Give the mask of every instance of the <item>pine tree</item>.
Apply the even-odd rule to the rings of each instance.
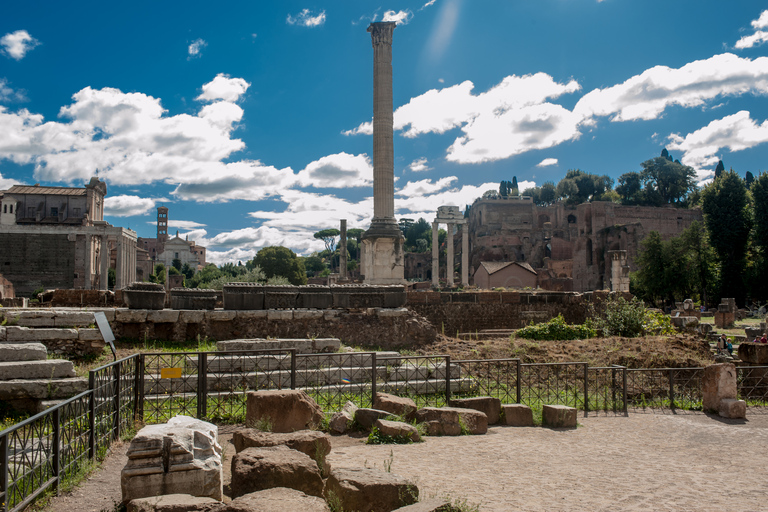
[[[724,170],[724,165],[722,161],[723,160],[720,160],[715,170],[715,178],[719,177],[722,173]]]
[[[747,171],[745,177],[745,183],[747,188],[750,188],[751,186],[754,181],[754,175],[749,171]]]

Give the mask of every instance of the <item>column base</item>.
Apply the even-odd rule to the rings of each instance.
[[[366,284],[379,285],[401,284],[405,283],[404,274],[404,239],[398,227],[398,237],[391,232],[387,235],[377,236],[371,233],[372,229],[363,236],[361,256],[361,270]]]

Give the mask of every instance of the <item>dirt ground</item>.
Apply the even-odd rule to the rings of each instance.
[[[633,412],[628,416],[579,417],[578,429],[557,430],[539,427],[521,428],[494,426],[484,436],[429,437],[422,443],[407,445],[365,445],[363,438],[333,437],[333,449],[328,459],[333,467],[382,467],[391,460],[391,471],[415,481],[423,497],[447,495],[479,505],[482,512],[591,510],[748,511],[765,510],[765,498],[768,487],[768,410],[750,409],[746,420],[728,420],[698,412],[686,412],[682,414]],[[125,452],[127,445],[123,443],[115,448],[99,470],[70,494],[53,499],[44,510],[54,512],[91,512],[112,511],[120,498],[120,471],[126,461]],[[233,427],[225,427],[220,435],[225,451],[225,493],[234,448],[229,441]]]

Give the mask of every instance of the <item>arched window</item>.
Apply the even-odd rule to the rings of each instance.
[[[590,267],[593,263],[593,253],[592,255],[593,245],[591,239],[587,239],[586,250],[586,265]]]

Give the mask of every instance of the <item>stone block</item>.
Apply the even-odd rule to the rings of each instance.
[[[97,328],[82,328],[77,330],[78,334],[78,339],[82,341],[103,341],[103,338],[99,329]]]
[[[341,311],[337,309],[330,309],[328,310],[324,310],[323,313],[323,319],[327,321],[331,321],[337,318],[338,318],[341,313]]]
[[[345,433],[354,420],[356,411],[359,409],[354,403],[348,401],[340,411],[333,414],[329,422],[329,427],[332,433],[343,434]]]
[[[391,414],[386,411],[367,408],[358,408],[355,412],[355,420],[359,425],[367,430],[370,430],[378,419],[382,419],[387,417]]]
[[[292,309],[298,307],[297,301],[299,288],[297,286],[285,285],[268,285],[264,287],[264,309]]]
[[[426,424],[429,435],[441,435],[456,436],[462,434],[462,425],[468,434],[485,434],[487,431],[487,417],[484,413],[470,409],[447,407],[440,408],[432,407],[426,407],[417,411],[415,417],[417,422]]]
[[[727,398],[720,401],[718,410],[718,414],[722,417],[733,419],[744,419],[746,416],[746,403],[744,400],[740,400],[729,398]]]
[[[337,338],[316,338],[312,340],[312,348],[314,353],[334,353],[338,351],[341,345],[341,341]]]
[[[235,317],[239,320],[250,321],[252,320],[265,319],[267,318],[267,310],[238,310]]]
[[[526,427],[534,425],[532,411],[530,407],[523,404],[504,404],[502,408],[504,415],[504,423],[509,426]]]
[[[56,311],[54,318],[54,327],[87,327],[90,325],[95,325],[94,313],[90,312],[62,311]]]
[[[54,319],[55,313],[51,310],[34,310],[30,311],[20,311],[10,318],[9,321],[15,321],[16,325],[28,327],[54,327],[55,323]]]
[[[75,377],[73,378],[51,379],[50,378],[40,379],[24,379],[0,380],[0,401],[19,399],[45,399],[68,398],[84,391],[88,388],[88,380],[84,378]]]
[[[238,314],[234,311],[222,310],[215,310],[211,311],[207,311],[205,315],[207,320],[213,322],[229,322],[235,319]]]
[[[270,422],[272,432],[293,432],[299,430],[304,430],[319,425],[323,417],[323,412],[316,402],[303,391],[297,390],[267,390],[248,392],[246,407],[246,425],[254,426],[261,422]]]
[[[293,320],[312,320],[319,319],[323,318],[324,312],[323,310],[305,310],[293,310]]]
[[[544,405],[542,413],[542,425],[554,428],[577,428],[577,410],[571,407],[560,405]]]
[[[147,320],[148,310],[122,309],[115,309],[115,321],[119,323],[145,323]]]
[[[4,326],[0,326],[0,341],[5,341],[7,336],[6,331],[6,327]]]
[[[330,435],[319,431],[305,430],[288,433],[263,432],[253,429],[238,429],[234,432],[232,441],[237,453],[249,448],[259,448],[279,446],[284,446],[303,453],[315,461],[324,459],[331,451]]]
[[[383,318],[393,318],[405,316],[409,315],[409,310],[406,308],[395,308],[393,309],[376,309],[376,316]]]
[[[28,360],[26,361],[18,361],[0,362],[0,379],[6,380],[21,379],[51,379],[75,377],[76,373],[72,362],[65,360]]]
[[[297,490],[312,496],[322,496],[323,486],[323,481],[320,470],[314,460],[304,453],[289,448],[285,446],[275,446],[263,448],[248,448],[236,454],[232,460],[232,469],[231,492],[233,498],[254,492],[277,487],[284,487]]]
[[[498,398],[490,397],[472,397],[474,398],[451,399],[449,403],[452,407],[471,409],[483,412],[487,417],[487,424],[495,424],[499,422],[501,407],[501,403]]]
[[[293,321],[293,311],[289,309],[283,310],[272,309],[267,311],[267,320],[272,321]]]
[[[413,442],[419,442],[421,439],[418,430],[415,426],[402,422],[385,420],[383,419],[378,419],[373,425],[384,435],[394,437],[407,437]]]
[[[136,499],[129,502],[127,506],[127,512],[211,512],[218,511],[223,505],[221,501],[206,497],[198,497],[187,494],[170,494]]]
[[[377,393],[373,405],[374,409],[386,411],[393,415],[409,418],[413,416],[417,409],[416,403],[412,399],[405,397],[398,397],[398,396],[386,393]]]
[[[703,410],[706,411],[718,412],[721,400],[726,399],[737,399],[737,382],[735,365],[731,363],[721,363],[707,366],[704,370],[702,381]]]
[[[127,452],[128,461],[121,473],[121,485],[123,502],[127,503],[135,499],[167,494],[187,494],[212,498],[220,501],[223,497],[223,489],[221,447],[217,441],[218,430],[215,425],[186,416],[176,416],[164,424],[146,426],[139,431],[131,442]]]
[[[452,501],[438,498],[434,498],[421,501],[417,503],[396,509],[394,512],[452,512],[456,510],[451,504]]]
[[[269,340],[256,338],[257,339],[242,339],[218,341],[216,345],[217,351],[222,351],[227,352],[234,351],[257,350],[275,350],[279,348],[279,341],[273,339]]]
[[[201,310],[180,310],[179,313],[179,321],[183,323],[192,324],[200,324],[204,322],[205,318],[205,311]]]
[[[743,342],[739,344],[738,353],[738,357],[741,361],[752,364],[760,365],[764,365],[768,364],[768,344],[748,342]]]
[[[264,286],[251,283],[229,283],[223,286],[222,295],[223,306],[225,310],[264,310]]]
[[[24,342],[29,341],[66,340],[78,340],[78,335],[77,330],[73,329],[53,328],[39,328],[35,329],[31,328],[14,326],[6,326],[6,341],[17,341]]]
[[[339,499],[343,510],[366,512],[389,512],[400,507],[418,502],[418,487],[403,477],[377,469],[349,468],[339,468],[333,470],[326,483],[324,494],[327,500],[331,493]]]
[[[47,359],[47,349],[43,344],[37,343],[26,343],[20,344],[4,343],[0,345],[0,362],[17,361],[38,361]],[[0,379],[5,380],[5,376],[0,373]]]
[[[718,310],[714,312],[714,323],[717,328],[728,328],[732,327],[735,321],[735,312],[726,312]]]
[[[251,493],[237,498],[218,512],[309,512],[330,512],[330,508],[322,498],[308,495],[294,489],[279,487]]]
[[[179,319],[180,311],[171,309],[165,310],[153,310],[147,311],[147,321],[154,323],[176,323]]]

